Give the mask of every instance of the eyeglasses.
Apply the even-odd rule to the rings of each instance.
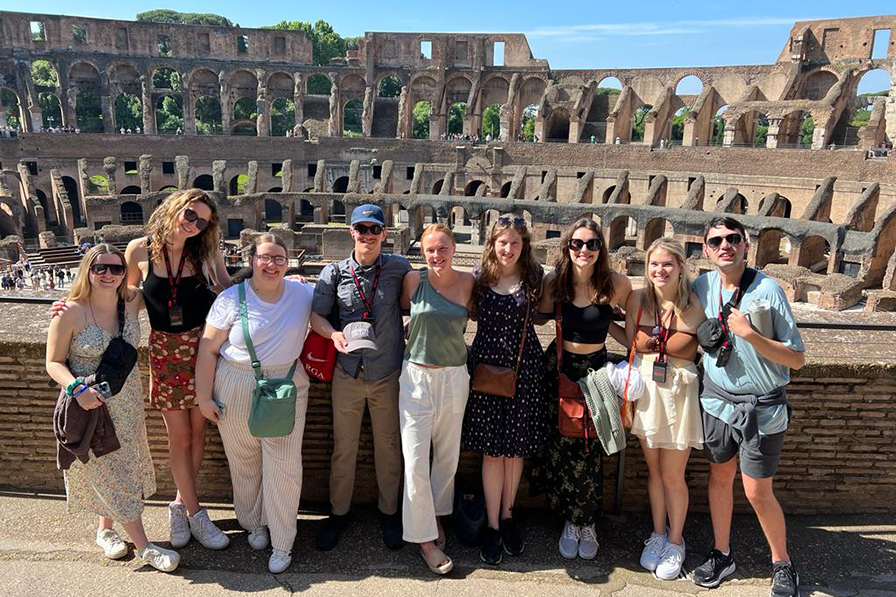
[[[733,247],[739,246],[743,241],[743,237],[739,232],[726,235],[707,238],[705,242],[707,246],[713,249],[718,249],[721,245],[723,240]]]
[[[273,262],[277,266],[282,266],[288,264],[288,258],[284,256],[278,255],[276,256],[264,254],[265,255],[255,255],[258,262],[264,265],[267,265]]]
[[[356,232],[361,235],[369,233],[376,236],[383,232],[383,226],[376,224],[371,225],[359,224],[355,224],[353,227]]]
[[[117,276],[124,275],[126,271],[125,265],[115,264],[95,263],[90,265],[90,271],[97,275],[103,275],[107,273],[107,271],[113,275]]]
[[[569,242],[569,248],[574,251],[580,251],[584,247],[593,252],[600,250],[601,246],[600,238],[595,237],[585,241],[578,239],[571,239]]]
[[[495,221],[499,226],[506,227],[514,226],[516,228],[521,229],[525,229],[527,225],[525,219],[519,217],[501,216]]]
[[[185,208],[184,213],[184,219],[193,224],[197,229],[201,231],[206,229],[210,223],[209,220],[200,217],[195,211],[190,208]]]

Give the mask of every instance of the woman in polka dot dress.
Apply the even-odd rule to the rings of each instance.
[[[480,557],[484,563],[498,565],[505,552],[514,556],[522,553],[525,546],[512,517],[512,511],[523,468],[523,458],[534,455],[545,442],[548,435],[547,407],[544,376],[544,355],[533,326],[541,286],[542,270],[533,257],[530,246],[530,236],[524,219],[510,216],[498,217],[490,230],[477,279],[477,332],[470,351],[469,364],[471,372],[479,362],[516,369],[527,309],[529,314],[524,348],[517,374],[516,395],[511,398],[471,391],[467,405],[463,429],[463,443],[466,449],[483,453],[482,474],[488,522],[482,538]]]

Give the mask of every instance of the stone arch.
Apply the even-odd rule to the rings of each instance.
[[[115,99],[114,103],[113,118],[114,118],[113,127],[117,132],[123,129],[133,131],[143,127],[143,105],[141,97],[132,93],[126,92],[121,92]]]
[[[675,84],[675,95],[680,97],[685,96],[692,96],[695,98],[700,95],[704,87],[704,81],[694,74],[682,73],[677,80]]]
[[[228,186],[229,195],[241,195],[245,193],[245,184],[248,179],[248,174],[242,173],[231,177]]]
[[[723,104],[716,111],[714,118],[711,138],[709,144],[712,145],[722,145],[724,141],[724,131],[726,124],[723,114],[728,110],[728,104]]]
[[[603,77],[598,81],[597,88],[600,89],[615,89],[621,92],[623,85],[621,81],[617,76],[612,75],[608,75]]]
[[[341,99],[344,102],[351,99],[363,100],[366,88],[366,81],[362,76],[353,73],[345,75],[340,79],[339,88]]]
[[[121,195],[138,195],[142,193],[141,187],[134,185],[124,187],[120,192]]]
[[[362,102],[358,99],[351,99],[344,104],[342,117],[343,116],[342,130],[344,136],[357,137],[363,136],[363,128],[362,124],[363,106]]]
[[[787,264],[789,259],[790,240],[781,229],[773,228],[766,228],[760,231],[757,245],[755,259],[756,267],[762,268],[769,264]]]
[[[82,91],[77,94],[75,110],[76,116],[76,127],[82,132],[88,132],[99,133],[104,131],[104,126],[102,108],[102,101],[100,95],[93,91]]]
[[[153,71],[151,80],[153,90],[168,90],[174,92],[178,92],[182,90],[182,83],[180,74],[176,69],[166,66],[158,66]]]
[[[197,96],[208,96],[216,98],[220,97],[220,80],[218,74],[206,67],[200,67],[195,69],[190,73],[188,78],[190,91]]]
[[[61,102],[56,93],[46,91],[38,92],[38,102],[41,108],[42,118],[42,125],[47,128],[61,126],[63,123],[63,116]]]
[[[198,189],[209,191],[214,191],[214,184],[213,177],[209,174],[204,174],[195,178],[191,186]],[[161,189],[160,192],[164,191],[166,189]]]
[[[304,222],[314,222],[314,204],[304,198],[299,201],[299,208],[296,217],[297,221]]]
[[[267,97],[271,99],[282,98],[287,98],[291,99],[294,97],[295,83],[292,75],[282,71],[278,71],[270,74],[267,79],[266,86]]]
[[[507,198],[509,194],[512,185],[512,181],[508,181],[502,185],[500,192],[500,197],[503,198]]]
[[[730,104],[737,101],[741,97],[747,86],[747,82],[742,75],[731,73],[722,76],[712,81],[712,86],[716,96],[716,101],[721,104]]]
[[[24,131],[25,116],[21,100],[17,92],[7,87],[0,87],[0,116],[6,117],[4,121],[0,121],[0,128],[5,126],[13,130]]]
[[[835,73],[822,69],[814,72],[804,78],[799,95],[801,99],[811,100],[816,101],[824,99],[832,87],[838,83],[839,78]]]
[[[132,201],[126,201],[121,203],[120,208],[120,222],[123,224],[143,224],[144,222],[142,208],[139,203]]]
[[[433,185],[431,190],[431,194],[433,195],[437,195],[440,193],[444,183],[444,179],[438,179]]]
[[[644,136],[645,132],[646,121],[648,114],[653,107],[652,105],[644,103],[635,109],[632,116],[632,128],[630,138],[632,142],[644,142],[645,140]]]
[[[73,218],[74,222],[80,225],[84,222],[81,208],[79,188],[77,183],[74,178],[67,176],[62,176],[62,182],[72,210]]]
[[[570,122],[570,116],[567,110],[563,108],[554,108],[548,116],[545,123],[545,142],[568,142]]]
[[[44,219],[47,226],[51,226],[57,223],[53,219],[53,214],[56,212],[49,209],[49,202],[46,193],[40,189],[35,189],[35,194],[37,199],[43,210]],[[3,207],[7,207],[4,204]]]
[[[79,91],[87,91],[100,92],[101,83],[100,70],[91,62],[82,60],[74,63],[68,69],[67,77],[69,85]]]
[[[346,219],[346,209],[344,203],[338,200],[333,200],[330,211],[330,221],[332,222],[345,223]]]
[[[606,204],[609,200],[616,188],[616,185],[612,185],[605,189],[602,195],[602,204]]]
[[[409,87],[409,104],[414,105],[423,100],[428,101],[432,104],[438,103],[438,83],[432,76],[424,74],[420,74],[412,77]]]
[[[774,201],[774,205],[766,214],[765,209],[765,204],[768,199],[768,197],[763,198],[760,202],[758,210],[758,213],[771,217],[790,218],[792,210],[792,202],[787,198],[781,195],[775,194]]]
[[[306,81],[306,94],[311,95],[317,95],[328,96],[331,94],[332,82],[327,75],[316,73],[309,76]]]
[[[670,236],[674,235],[674,229],[669,221],[661,217],[650,219],[644,228],[644,251],[656,240],[665,236]]]
[[[400,96],[402,85],[400,79],[393,74],[388,74],[382,77],[381,77],[377,84],[377,98],[397,98]]]
[[[232,72],[227,79],[228,83],[228,90],[231,98],[252,98],[254,101],[258,94],[258,81],[256,75],[248,70],[244,69],[239,69]]]
[[[517,93],[515,112],[515,119],[521,128],[524,126],[523,120],[524,112],[529,106],[535,105],[537,107],[540,103],[546,89],[547,85],[546,81],[542,78],[536,76],[532,76],[523,80]],[[532,118],[534,119],[536,114],[533,111]]]
[[[175,134],[183,132],[184,125],[182,99],[179,95],[163,95],[156,100],[155,105],[155,113],[157,132],[160,134]]]
[[[610,224],[609,231],[607,240],[610,251],[615,251],[624,246],[633,244],[628,241],[627,236],[627,231],[630,227],[631,218],[624,215],[614,217]]]
[[[257,105],[255,97],[240,97],[233,105],[231,133],[235,135],[253,136],[257,136]]]
[[[221,103],[218,97],[211,95],[204,95],[197,98],[195,101],[194,113],[196,122],[196,132],[200,135],[215,135],[223,133],[222,112]]]
[[[482,180],[478,180],[473,180],[467,183],[465,187],[464,194],[466,196],[477,196],[477,191],[484,185],[487,193],[487,184]]]
[[[807,268],[816,273],[826,272],[828,263],[830,256],[830,245],[827,240],[823,237],[815,235],[811,235],[804,238],[799,246],[798,259],[798,265]]]
[[[349,180],[348,176],[341,176],[334,180],[332,185],[331,192],[336,193],[343,193],[347,192]]]
[[[283,207],[280,202],[270,199],[264,199],[264,218],[267,224],[282,222],[283,216]]]
[[[757,83],[758,92],[756,99],[760,101],[779,101],[785,89],[788,79],[788,75],[781,72],[771,72],[760,79]]]
[[[270,132],[271,136],[286,136],[288,132],[294,130],[295,124],[295,105],[293,99],[286,97],[278,97],[271,103],[270,112]]]
[[[402,132],[398,132],[399,116],[399,100],[402,89],[402,82],[395,74],[386,74],[380,78],[376,86],[377,92],[374,101],[373,119],[371,125],[371,137],[394,138],[400,136]]]

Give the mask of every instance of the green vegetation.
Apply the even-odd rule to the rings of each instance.
[[[537,106],[533,105],[530,105],[523,110],[522,117],[522,122],[521,133],[525,141],[534,141],[534,129],[537,110]]]
[[[208,13],[194,13],[182,12],[166,9],[156,9],[136,14],[136,21],[141,22],[148,22],[172,24],[202,25],[224,27],[234,27],[233,23],[225,17],[216,14]]]
[[[208,96],[204,96],[197,99],[195,106],[197,134],[205,135],[222,134],[222,118],[221,105],[217,98]]]
[[[811,115],[807,114],[806,115],[801,124],[800,133],[800,145],[807,146],[811,146],[813,140],[813,136],[815,125],[814,120]]]
[[[412,128],[413,134],[413,138],[418,139],[428,139],[430,132],[430,125],[431,103],[427,101],[420,101],[414,106],[412,119],[413,123]]]
[[[179,128],[183,132],[184,125],[182,105],[179,97],[171,96],[163,96],[157,104],[156,117],[157,131],[161,134],[175,134]]]
[[[47,60],[36,60],[31,63],[32,80],[37,87],[58,87],[58,78],[54,67]]]
[[[463,134],[463,119],[466,108],[466,103],[459,102],[451,105],[448,114],[448,121],[447,134]]]
[[[108,194],[109,186],[108,180],[106,177],[99,175],[95,175],[88,178],[88,193],[93,194]]]
[[[400,96],[401,90],[401,83],[397,77],[390,75],[381,80],[379,90],[379,96],[386,98],[396,98]]]
[[[632,131],[631,142],[640,142],[644,140],[645,121],[647,113],[652,109],[651,105],[645,104],[636,109],[632,119]]]
[[[343,136],[362,136],[362,122],[363,104],[358,100],[351,100],[345,105],[343,119],[344,127]]]
[[[344,57],[347,50],[357,48],[358,38],[344,38],[334,31],[330,24],[322,20],[316,21],[313,25],[309,22],[284,20],[275,25],[263,27],[267,29],[302,31],[312,44],[312,51],[313,65],[328,65],[332,58]]]
[[[500,137],[500,104],[496,103],[486,106],[482,116],[482,136],[491,135],[492,140]]]
[[[688,107],[683,107],[677,111],[672,120],[671,135],[671,140],[677,142],[683,141],[684,131],[684,123],[690,108]]]
[[[103,132],[104,129],[100,95],[87,91],[83,91],[76,97],[76,127],[83,132]]]

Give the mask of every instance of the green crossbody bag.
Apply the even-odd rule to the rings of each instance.
[[[294,430],[297,392],[293,379],[298,360],[294,361],[285,378],[277,379],[265,379],[250,336],[249,330],[245,286],[245,282],[238,285],[239,301],[239,310],[246,347],[250,357],[255,377],[255,385],[248,423],[249,432],[256,437],[279,437],[289,435]]]

